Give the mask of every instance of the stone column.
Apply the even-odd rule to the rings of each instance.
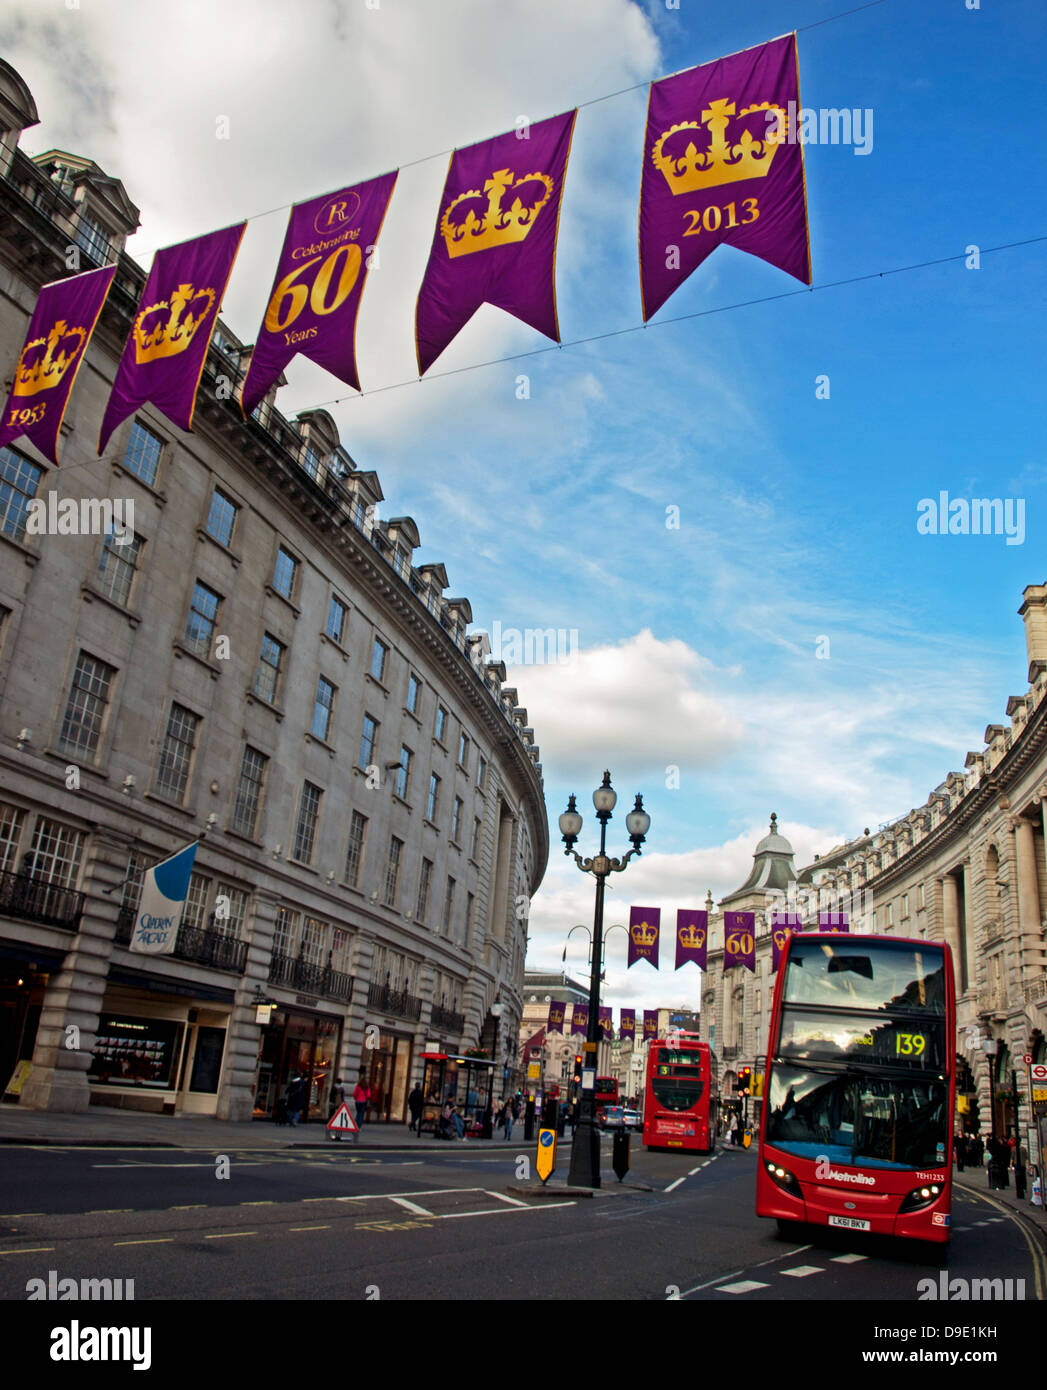
[[[1025,818],[1017,817],[1012,822],[1015,833],[1019,932],[1019,985],[1025,985],[1025,975],[1041,966],[1041,913],[1035,855],[1033,824]]]
[[[217,1118],[233,1121],[249,1121],[253,1117],[261,1026],[256,1020],[256,997],[267,997],[269,988],[268,980],[278,902],[276,894],[258,890],[253,896],[253,906],[245,971],[237,985],[228,1028],[222,1086],[218,1098],[216,1112]]]
[[[970,860],[965,860],[962,866],[964,893],[964,919],[959,925],[962,936],[963,960],[963,969],[961,973],[962,985],[962,994],[966,995],[974,989],[975,964],[977,952],[973,928],[974,917],[972,896],[973,886],[973,878]]]
[[[348,1095],[356,1085],[365,1053],[368,1000],[368,993],[371,982],[375,943],[374,939],[362,933],[356,933],[352,944],[350,970],[354,980],[352,996],[343,1029],[339,1072],[345,1084]]]
[[[89,839],[82,888],[85,896],[82,918],[61,969],[50,978],[43,1003],[30,1074],[22,1090],[20,1104],[27,1109],[73,1112],[86,1112],[91,1100],[87,1076],[93,1054],[120,904],[119,888],[126,874],[127,841],[116,835],[98,832]]]
[[[959,900],[957,880],[953,874],[948,873],[942,879],[943,930],[945,939],[953,954],[954,972],[957,994],[961,993],[959,924]]]

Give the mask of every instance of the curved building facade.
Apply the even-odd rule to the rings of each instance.
[[[324,1118],[334,1078],[370,1080],[373,1119],[400,1120],[427,1053],[472,1053],[495,1074],[494,1091],[510,1082],[520,1021],[528,902],[544,875],[549,845],[539,754],[526,714],[463,597],[448,596],[444,565],[413,563],[420,536],[411,517],[378,518],[380,480],[354,463],[325,411],[284,419],[269,398],[244,422],[234,396],[250,351],[219,322],[200,385],[192,434],[181,433],[149,405],[123,424],[98,459],[97,429],[146,276],[122,249],[139,216],[121,184],[88,160],[58,150],[28,158],[17,139],[38,118],[19,76],[0,63],[0,353],[10,375],[40,286],[78,269],[115,263],[118,272],[68,406],[57,471],[22,439],[0,452],[0,769],[0,1082],[27,1107],[79,1110],[93,1103],[244,1119],[272,1113],[293,1075],[306,1078],[311,1112]],[[144,871],[192,840],[199,844],[175,953],[150,957],[128,950]],[[32,503],[53,495],[43,535]]]

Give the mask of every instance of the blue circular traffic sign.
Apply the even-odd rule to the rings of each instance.
[[[539,1141],[540,1145],[547,1147],[552,1144],[554,1136],[551,1130],[541,1131],[539,1135]]]

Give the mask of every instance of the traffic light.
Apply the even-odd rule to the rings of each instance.
[[[738,1078],[735,1087],[736,1091],[741,1094],[747,1096],[752,1093],[752,1068],[748,1066],[739,1067]]]
[[[580,1085],[582,1078],[582,1063],[583,1059],[581,1054],[577,1054],[575,1058],[574,1083]]]

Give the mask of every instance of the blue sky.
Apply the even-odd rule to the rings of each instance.
[[[379,471],[390,515],[414,515],[423,540],[415,562],[443,561],[480,627],[577,629],[576,659],[512,672],[541,747],[554,849],[533,913],[529,965],[558,965],[565,927],[591,919],[592,887],[557,851],[556,818],[573,790],[588,818],[581,845],[596,842],[589,793],[609,766],[624,810],[640,790],[653,817],[648,850],[609,895],[610,921],[625,921],[629,902],[693,907],[740,884],[772,808],[797,849],[797,861],[919,804],[1026,686],[1021,589],[1046,578],[1035,556],[1043,550],[1042,243],[881,278],[878,272],[1047,234],[1040,128],[1047,14],[1039,0],[887,2],[826,24],[843,0],[753,0],[746,7],[630,0],[452,0],[282,4],[231,0],[216,27],[211,5],[188,0],[177,11],[121,3],[69,12],[61,0],[8,4],[2,51],[33,89],[43,119],[22,146],[72,148],[123,179],[143,218],[129,251],[145,264],[156,247],[436,153],[401,174],[359,320],[358,355],[365,389],[413,379],[412,314],[450,148],[797,29],[804,105],[873,110],[873,149],[805,147],[815,292],[672,324],[663,320],[800,289],[785,274],[728,247],[717,250],[643,331],[441,378],[436,374],[547,345],[501,312],[483,308],[424,381],[330,407],[359,466]],[[640,325],[635,221],[646,90],[581,109],[563,203],[557,280],[561,331],[567,341]],[[995,537],[917,535],[917,502],[940,493],[1025,499],[1024,544]],[[230,328],[250,341],[260,318],[287,216],[252,217],[223,311]],[[696,986],[637,966],[626,980],[621,936],[610,952],[609,998],[616,1004],[685,1002]],[[277,401],[286,414],[353,393],[300,360]],[[878,278],[836,288],[816,287],[870,273]],[[680,529],[666,529],[666,507],[680,507]],[[215,139],[217,117],[229,118],[231,139]],[[817,377],[829,377],[829,400],[815,398]],[[519,374],[529,376],[529,399],[516,398]],[[624,818],[611,823],[624,849]]]

